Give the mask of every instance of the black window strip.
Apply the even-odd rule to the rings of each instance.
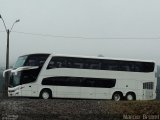
[[[112,79],[96,78],[92,78],[76,77],[51,77],[47,78],[44,78],[42,81],[42,85],[47,85],[62,86],[70,86],[85,87],[93,87],[106,88],[110,88],[114,87],[116,83],[116,79]]]
[[[47,69],[62,68],[69,68],[86,69],[103,70],[121,71],[139,72],[153,72],[155,64],[152,62],[143,62],[129,61],[115,60],[97,59],[85,58],[67,57],[53,57],[49,63]]]

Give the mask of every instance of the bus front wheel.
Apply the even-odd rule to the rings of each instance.
[[[40,98],[44,99],[48,99],[52,98],[52,94],[50,90],[47,89],[43,89],[45,90],[42,90],[40,94]]]
[[[112,97],[112,100],[117,101],[118,101],[122,100],[122,96],[123,96],[121,92],[115,92]]]

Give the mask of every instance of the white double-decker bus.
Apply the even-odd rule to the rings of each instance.
[[[121,59],[117,59],[101,57],[97,57],[77,56],[73,55],[51,54],[30,54],[28,55],[20,56],[17,61],[13,68],[7,71],[10,71],[9,92],[8,91],[9,96],[39,97],[44,99],[55,98],[53,97],[64,98],[69,98],[92,99],[112,99],[118,101],[123,99],[130,100],[151,100],[156,98],[156,85],[157,81],[155,73],[156,73],[155,63],[153,61],[131,60]]]

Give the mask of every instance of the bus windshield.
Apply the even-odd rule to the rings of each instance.
[[[24,66],[24,64],[28,56],[21,56],[21,58],[20,56],[13,67],[13,69],[17,69],[16,68]]]
[[[30,54],[32,55],[27,55],[19,57],[17,61],[16,62],[16,63],[13,67],[13,69],[16,69],[23,66],[37,66],[42,67],[44,63],[49,55],[50,54]]]
[[[14,87],[22,84],[30,83],[36,81],[36,80],[41,69],[42,68],[38,68],[34,69],[27,70],[21,71],[19,71],[18,74],[15,75],[13,72],[11,76],[10,75],[10,79],[9,83],[10,87]]]
[[[16,76],[12,74],[10,78],[9,85],[10,87],[14,87],[18,85],[20,85],[20,77],[21,73],[19,72]]]
[[[42,67],[49,55],[50,54],[32,54],[30,55],[20,56],[13,67],[13,69],[16,69],[20,67],[27,66],[35,66],[37,67],[38,65],[38,68],[36,68],[28,70],[24,70],[18,71],[18,74],[12,74],[10,77],[10,85],[11,87],[15,87],[15,86],[27,83],[34,82],[36,80],[39,73]]]

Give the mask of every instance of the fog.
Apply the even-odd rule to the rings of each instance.
[[[100,54],[106,57],[120,58],[135,59],[155,60],[159,65],[160,57],[159,53],[160,49],[159,45],[160,43],[160,6],[159,8],[160,1],[158,0],[150,1],[152,0],[53,0],[13,0],[15,1],[7,0],[0,0],[0,12],[6,24],[7,28],[11,28],[12,24],[16,19],[20,19],[20,22],[15,24],[11,32],[10,37],[10,65],[14,63],[18,56],[30,53],[52,53],[71,54],[92,56],[96,56]],[[2,20],[0,22],[0,66],[5,66],[6,38],[6,34]]]

